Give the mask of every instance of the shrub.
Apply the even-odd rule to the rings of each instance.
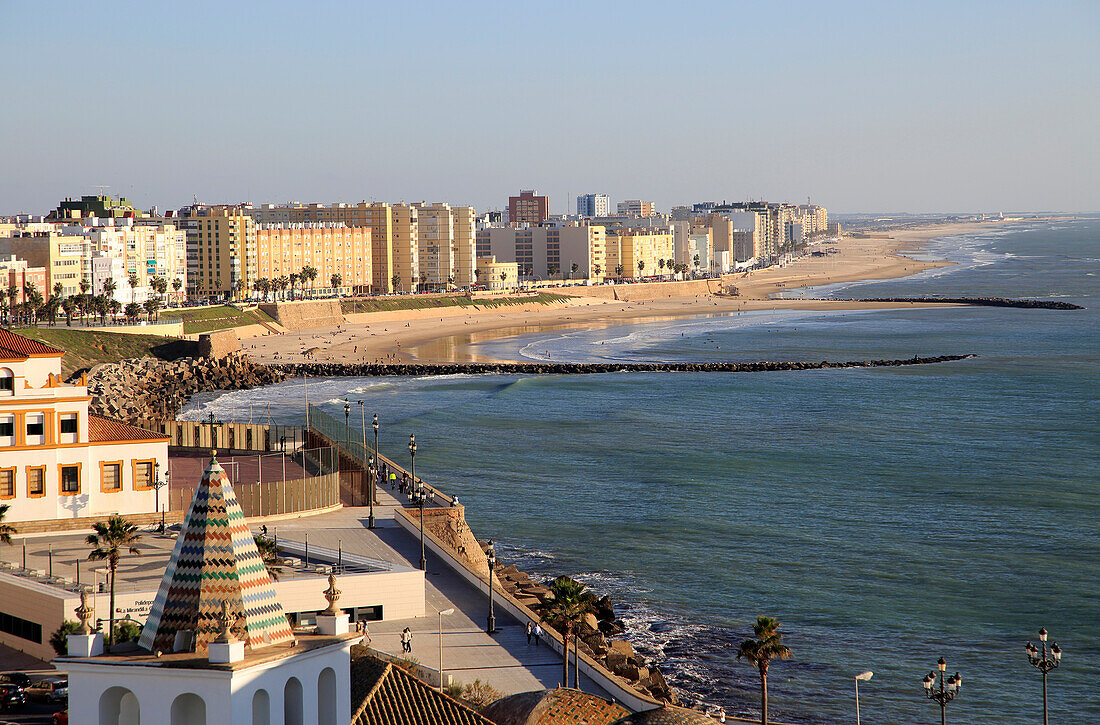
[[[50,637],[49,642],[59,657],[68,655],[67,648],[67,635],[78,633],[81,627],[80,623],[75,621],[64,620],[62,624]]]

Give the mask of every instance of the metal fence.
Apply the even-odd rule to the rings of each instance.
[[[156,423],[157,430],[170,438],[172,447],[256,451],[295,450],[304,443],[305,430],[302,426],[229,422],[177,421],[172,420]]]
[[[301,512],[335,506],[340,503],[338,472],[291,480],[282,480],[233,486],[234,490],[245,517],[269,516]],[[194,496],[194,487],[173,488],[169,495],[171,509],[187,511]]]

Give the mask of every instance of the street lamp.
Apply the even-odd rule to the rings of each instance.
[[[855,676],[855,693],[856,705],[857,725],[860,725],[859,691],[859,681],[869,681],[873,676],[873,671],[867,671]]]
[[[345,422],[345,428],[346,432],[345,439],[345,448],[350,449],[350,428],[349,424],[351,407],[349,401],[345,398],[344,402]]]
[[[1050,653],[1048,657],[1046,644],[1047,638],[1047,632],[1045,627],[1039,630],[1039,636],[1041,644],[1041,650],[1037,648],[1029,641],[1025,647],[1029,661],[1034,666],[1042,673],[1043,693],[1043,719],[1044,725],[1048,724],[1047,687],[1047,673],[1059,666],[1062,652],[1057,643],[1051,643]]]
[[[161,464],[158,459],[155,464],[155,479],[153,484],[155,491],[155,503],[156,511],[161,512],[161,520],[159,525],[158,532],[163,534],[165,531],[165,518],[164,513],[161,509],[159,501],[159,490],[167,483],[161,477]]]
[[[443,644],[442,617],[453,614],[455,610],[453,607],[437,612],[439,625],[438,629],[439,645],[439,676],[440,680],[439,691],[443,693],[444,687],[443,654]]]
[[[415,434],[410,434],[408,448],[410,453],[412,484],[415,491],[420,513],[420,535],[421,553],[419,565],[420,569],[426,571],[426,562],[424,532],[424,499],[423,482],[418,483],[415,474],[415,456],[417,448],[415,440]]]
[[[376,475],[374,469],[374,465],[377,455],[377,442],[378,428],[377,413],[374,417],[375,443],[374,454],[370,456],[368,463],[368,474],[370,481],[368,492],[369,502],[369,506],[368,529],[375,529],[375,517],[373,508],[375,496]],[[366,452],[366,438],[365,405],[364,401],[360,400],[356,402],[361,408],[363,447]]]
[[[938,673],[934,670],[923,679],[923,683],[926,696],[941,706],[941,725],[946,725],[946,706],[961,692],[961,677],[958,672],[951,676],[946,676],[946,660],[942,657],[937,661]]]
[[[486,552],[489,575],[489,586],[488,590],[489,600],[489,613],[487,619],[487,627],[486,631],[489,635],[496,633],[493,599],[493,575],[496,563],[496,559],[494,542],[490,538]]]

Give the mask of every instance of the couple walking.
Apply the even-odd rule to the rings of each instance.
[[[527,644],[530,645],[533,639],[535,645],[539,646],[543,631],[539,623],[534,623],[528,621],[526,625],[525,631],[527,639]]]
[[[401,638],[402,652],[406,654],[411,653],[412,641],[412,635],[410,627],[406,627],[401,633]]]

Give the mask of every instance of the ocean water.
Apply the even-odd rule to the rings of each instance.
[[[795,657],[770,669],[771,714],[776,719],[809,724],[854,721],[853,675],[870,668],[876,675],[860,689],[864,723],[934,723],[939,709],[925,698],[920,681],[941,655],[964,677],[963,694],[948,707],[952,722],[1033,724],[1041,718],[1040,676],[1027,662],[1023,644],[1045,625],[1064,650],[1063,665],[1049,676],[1052,722],[1100,723],[1100,219],[1018,225],[938,240],[920,253],[960,263],[906,279],[788,292],[810,296],[979,295],[1057,298],[1085,305],[1083,312],[966,308],[827,313],[766,312],[534,335],[481,345],[492,358],[536,359],[548,349],[555,360],[839,360],[974,352],[970,361],[919,367],[740,374],[622,374],[540,377],[506,376],[310,380],[310,397],[338,409],[345,394],[369,401],[382,420],[382,450],[401,452],[410,431],[418,435],[418,473],[466,502],[468,519],[479,537],[494,537],[505,557],[539,575],[572,574],[614,598],[639,648],[655,659],[689,702],[723,705],[729,713],[757,713],[757,678],[734,654],[757,614],[779,617]],[[301,416],[302,383],[295,380],[262,390],[234,392],[195,402],[190,414],[267,415],[287,421]]]

